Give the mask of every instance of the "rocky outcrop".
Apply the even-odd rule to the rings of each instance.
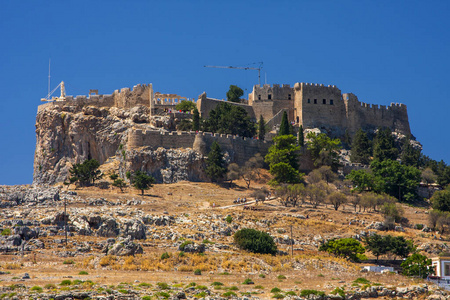
[[[122,239],[124,238],[119,238],[119,239],[108,251],[108,255],[126,256],[138,254],[142,254],[143,250],[142,246],[134,242],[130,238]]]

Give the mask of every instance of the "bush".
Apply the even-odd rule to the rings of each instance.
[[[157,284],[158,288],[160,288],[162,290],[170,289],[169,285],[167,283],[163,282],[158,282]]]
[[[187,240],[185,241],[179,246],[179,250],[184,251],[185,247],[190,244],[194,244],[192,243],[194,242]]]
[[[194,275],[201,275],[201,270],[200,269],[196,269],[195,271],[194,269]]]
[[[225,220],[227,223],[231,223],[233,219],[230,215],[226,215],[228,216],[225,218]]]
[[[337,287],[330,293],[332,294],[342,296],[340,297],[345,298],[345,292],[343,288]]]
[[[271,297],[277,299],[281,299],[285,298],[285,295],[278,293],[275,294]]]
[[[325,293],[322,291],[313,290],[309,289],[305,289],[307,290],[302,290],[300,294],[300,297],[309,297],[309,295],[312,295],[323,296],[321,297],[325,296]]]
[[[244,280],[243,284],[247,285],[251,284],[255,284],[254,283],[250,278],[248,278]]]
[[[277,278],[277,279],[281,280],[286,279],[286,276],[282,275],[278,275]]]
[[[354,283],[359,284],[370,284],[370,281],[365,278],[360,277],[358,278],[355,280],[354,279]]]
[[[238,231],[234,234],[234,241],[240,248],[251,252],[263,254],[270,254],[274,255],[277,251],[277,247],[272,237],[267,233],[253,229],[245,229],[245,228]]]
[[[11,229],[9,228],[4,228],[6,229],[2,230],[1,235],[4,236],[11,235]]]
[[[63,264],[74,264],[74,261],[72,260],[67,260],[63,261]]]
[[[228,291],[224,293],[223,292],[222,297],[228,297],[226,298],[233,297],[237,297],[237,294],[233,292],[229,291]]]
[[[362,246],[360,242],[352,238],[342,238],[340,239],[333,239],[328,241],[319,247],[319,251],[325,251],[333,254],[337,256],[342,257],[349,259],[353,261],[359,261],[358,255],[364,253],[365,251],[364,247]]]
[[[161,260],[167,259],[171,257],[170,256],[167,252],[164,252],[161,256]]]
[[[152,285],[148,283],[142,282],[143,283],[139,283],[138,286],[139,287],[143,287],[148,288],[146,287],[151,287]]]
[[[265,278],[267,276],[264,274],[259,274],[260,279],[261,278]]]
[[[43,288],[38,286],[34,286],[30,288],[30,291],[34,291],[40,293],[43,291]]]
[[[49,284],[51,283],[47,284],[44,286],[44,288],[49,289],[56,289],[56,286],[53,284]]]
[[[273,293],[280,293],[281,291],[282,290],[276,287],[275,287],[273,288],[272,288],[270,292]]]
[[[86,271],[81,271],[77,274],[80,275],[88,275],[88,272]]]
[[[215,286],[223,286],[223,283],[219,282],[213,282],[212,285]]]
[[[64,280],[59,284],[62,286],[68,286],[72,284],[71,280]]]
[[[143,295],[142,300],[151,300],[152,299],[151,296],[144,296]]]

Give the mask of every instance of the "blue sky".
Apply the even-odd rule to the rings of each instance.
[[[450,59],[450,1],[161,1],[2,1],[0,12],[0,138],[0,184],[23,184],[32,182],[35,141],[35,116],[41,98],[47,94],[48,61],[51,57],[51,71],[52,89],[61,81],[65,82],[68,95],[86,95],[90,89],[98,89],[100,93],[109,94],[118,89],[142,83],[153,83],[155,91],[178,94],[195,98],[205,90],[210,97],[224,98],[230,84],[236,84],[249,93],[257,80],[257,71],[203,68],[204,65],[224,65],[245,66],[255,62],[264,61],[262,80],[267,76],[267,84],[305,82],[337,85],[343,92],[353,92],[363,102],[386,105],[394,101],[407,104],[412,132],[423,145],[423,152],[435,159],[450,162],[450,140],[448,131],[450,106]]]

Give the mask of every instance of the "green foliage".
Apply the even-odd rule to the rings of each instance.
[[[328,202],[333,205],[334,209],[337,211],[339,207],[347,202],[347,196],[341,192],[333,192],[329,195],[328,196]]]
[[[286,276],[282,275],[278,275],[277,278],[279,280],[287,279],[286,278]]]
[[[148,296],[144,296],[143,295],[142,300],[151,300],[152,299],[151,296],[150,296],[146,295]]]
[[[227,98],[228,101],[238,103],[240,102],[240,97],[243,96],[244,92],[242,89],[235,85],[230,85],[229,90],[226,94]]]
[[[232,298],[231,297],[235,298],[233,297],[237,297],[237,294],[231,291],[228,291],[224,293],[223,292],[222,297]]]
[[[360,242],[352,238],[342,238],[340,239],[333,239],[328,241],[319,247],[319,251],[325,251],[333,254],[337,256],[342,257],[349,259],[353,261],[359,261],[358,254],[363,254],[365,251],[364,247],[360,243]]]
[[[285,298],[285,295],[278,293],[277,293],[273,295],[272,298],[277,299],[281,299]]]
[[[2,236],[6,236],[11,235],[11,230],[10,228],[6,228],[2,230],[1,234]]]
[[[39,286],[34,286],[30,288],[30,291],[35,291],[33,292],[41,293],[43,290],[43,288]]]
[[[103,174],[98,168],[100,167],[100,163],[95,159],[87,160],[80,164],[76,164],[71,167],[69,171],[71,177],[69,179],[71,183],[79,182],[83,186],[94,184],[96,180],[102,178]]]
[[[183,100],[175,106],[175,109],[179,111],[181,111],[180,110],[184,112],[191,111],[195,108],[196,108],[196,106],[194,102],[185,100]]]
[[[297,183],[301,181],[303,174],[299,173],[299,165],[298,160],[300,147],[295,145],[296,141],[295,137],[291,135],[282,135],[273,138],[274,144],[269,149],[268,153],[265,158],[265,162],[269,164],[270,169],[269,172],[275,177],[272,181],[273,184],[286,183]]]
[[[266,127],[265,129],[266,124],[262,115],[260,115],[260,118],[258,124],[258,139],[262,141],[264,141],[266,132]]]
[[[124,179],[120,178],[116,178],[112,184],[113,186],[118,187],[121,191],[122,193],[123,191],[123,190],[127,185]]]
[[[352,281],[357,284],[370,284],[370,281],[365,278],[361,277],[357,278],[356,280]]]
[[[150,175],[148,175],[144,172],[137,170],[133,175],[132,182],[133,180],[133,185],[136,189],[141,190],[141,194],[144,195],[144,191],[150,189],[155,181],[154,177]]]
[[[254,284],[253,280],[249,278],[247,278],[247,280],[246,278],[242,284],[247,285]]]
[[[276,254],[277,250],[277,247],[272,237],[267,233],[253,229],[243,228],[245,229],[238,230],[234,235],[234,241],[240,248],[251,252],[265,254]]]
[[[338,295],[342,297],[344,300],[345,298],[345,293],[344,288],[336,287],[332,292],[331,290],[331,294]]]
[[[267,276],[264,274],[259,274],[260,279],[261,278],[265,278]]]
[[[401,236],[396,237],[389,235],[382,236],[377,234],[373,234],[365,237],[366,249],[368,250],[378,259],[380,255],[384,255],[390,253],[395,256],[398,256],[402,258],[406,258],[414,249],[414,246],[412,240],[407,240]]]
[[[276,188],[275,193],[281,199],[280,202],[283,205],[287,207],[288,205],[295,207],[303,196],[305,196],[306,192],[305,186],[302,184],[282,184]]]
[[[305,143],[304,134],[303,126],[301,125],[299,126],[298,137],[298,146],[303,147]]]
[[[185,247],[190,244],[193,244],[193,242],[189,240],[184,241],[179,247],[179,250],[184,251]]]
[[[227,215],[227,217],[225,219],[226,222],[230,224],[232,222],[233,218],[232,219],[231,215]]]
[[[282,117],[278,134],[278,136],[288,135],[290,134],[290,130],[288,118],[287,113],[288,112],[284,111]]]
[[[195,107],[193,111],[192,126],[192,130],[197,131],[201,130],[200,129],[200,118],[198,109]]]
[[[65,260],[64,259],[63,264],[74,264],[74,261],[72,260]]]
[[[86,271],[81,271],[77,274],[80,275],[88,275],[88,272]]]
[[[371,157],[372,153],[371,142],[368,138],[366,133],[361,129],[359,129],[356,133],[353,140],[351,147],[351,161],[356,163],[369,164],[370,162]]]
[[[354,188],[355,191],[359,192],[376,190],[378,182],[377,183],[378,178],[375,177],[372,172],[362,169],[360,170],[353,170],[345,177],[349,180],[352,181]]]
[[[111,180],[115,180],[120,177],[119,176],[119,175],[115,173],[111,173],[113,174],[109,174],[111,175],[109,176]]]
[[[165,252],[162,254],[160,259],[162,260],[170,258],[170,255],[166,252]]]
[[[373,155],[374,159],[381,161],[386,160],[396,160],[398,156],[398,150],[395,146],[395,141],[392,135],[392,131],[388,128],[379,129],[379,128],[374,140],[373,149]]]
[[[389,219],[393,220],[398,223],[402,220],[404,212],[402,207],[399,205],[395,203],[389,202],[391,203],[384,203],[382,207],[380,212],[384,215],[385,219]]]
[[[194,271],[194,275],[201,275],[201,270],[199,269],[195,269]]]
[[[311,289],[305,289],[300,292],[300,297],[304,297],[309,298],[310,295],[314,295],[323,297],[326,294],[322,291],[319,291]]]
[[[338,154],[341,147],[341,141],[337,138],[332,139],[324,133],[321,133],[317,135],[313,132],[309,132],[307,136],[308,142],[307,141],[308,149],[311,154],[315,166],[319,167],[324,165],[331,166],[332,170],[336,172],[339,166]]]
[[[282,290],[277,287],[273,287],[275,288],[272,288],[270,292],[273,293],[280,293]]]
[[[141,283],[140,284],[139,282],[138,287],[142,287],[147,288],[153,286],[151,284],[144,282]]]
[[[410,137],[406,137],[403,141],[403,144],[401,156],[400,156],[402,164],[409,166],[419,167],[420,160],[421,154],[421,149],[419,148],[414,148],[411,143],[410,141]]]
[[[213,282],[212,285],[215,286],[223,286],[224,284],[220,282]]]
[[[207,131],[221,133],[237,135],[244,137],[251,137],[255,136],[256,132],[255,124],[248,115],[244,108],[237,105],[233,105],[225,102],[221,102],[218,106],[209,113],[209,117],[203,122],[204,131]]]
[[[62,286],[68,286],[72,284],[71,280],[64,280],[59,284]]]
[[[158,288],[162,290],[166,290],[170,289],[170,287],[167,283],[163,282],[158,282],[157,285]]]
[[[56,285],[49,283],[50,284],[47,284],[43,287],[46,289],[50,289],[48,290],[55,289],[56,289]]]
[[[226,173],[225,162],[223,156],[223,154],[219,145],[216,141],[214,141],[211,146],[211,150],[208,154],[208,155],[206,163],[207,167],[206,168],[206,174],[208,175],[212,182],[214,182],[221,181],[224,177]]]
[[[435,192],[430,200],[432,204],[433,209],[434,209],[447,212],[450,211],[450,186],[446,186],[448,187],[444,190],[438,191]]]
[[[177,125],[177,130],[182,131],[188,131],[192,130],[193,126],[192,121],[187,119],[182,119]]]
[[[381,161],[375,160],[371,164],[371,168],[378,184],[377,192],[383,192],[395,197],[401,201],[410,201],[415,199],[417,188],[421,180],[421,172],[417,168],[400,164],[398,161],[388,160]]]
[[[425,256],[419,253],[415,253],[402,262],[401,266],[403,269],[403,274],[409,276],[419,276],[425,279],[429,275],[434,274],[434,268],[431,267],[432,261]]]

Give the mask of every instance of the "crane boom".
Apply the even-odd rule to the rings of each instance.
[[[260,86],[260,72],[262,68],[263,62],[259,62],[259,66],[258,68],[252,67],[246,67],[228,66],[221,66],[205,65],[204,67],[212,68],[216,68],[233,69],[250,70],[258,70],[258,83]]]
[[[64,101],[65,99],[65,86],[63,81],[50,92],[48,94],[46,97],[41,99],[41,101]],[[51,95],[59,88],[61,89],[61,93],[60,97],[55,97],[51,99]]]

